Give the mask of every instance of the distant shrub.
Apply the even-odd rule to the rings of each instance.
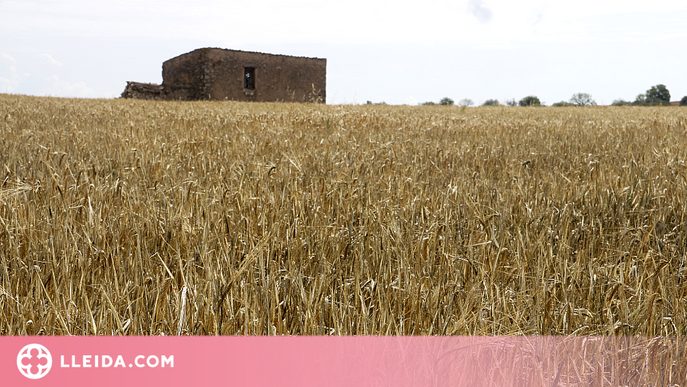
[[[687,106],[687,96],[684,96],[681,100],[679,106]]]
[[[542,105],[539,99],[535,96],[527,96],[519,101],[519,105],[523,107],[530,106],[540,106]]]
[[[645,94],[639,94],[632,103],[632,105],[637,106],[645,106],[647,105],[646,96]]]
[[[560,102],[555,103],[551,106],[556,107],[564,107],[573,106],[577,106],[576,104],[564,101],[562,101]]]
[[[498,100],[494,99],[488,99],[481,105],[484,106],[500,106],[500,104]]]
[[[517,106],[517,101],[514,99],[510,99],[506,101],[506,105],[509,106]]]
[[[440,105],[449,106],[454,105],[454,101],[451,98],[445,97],[441,99],[439,103]]]
[[[425,102],[420,105],[424,106],[431,106],[436,105],[436,103],[431,101],[427,101],[429,102]]]
[[[611,106],[630,106],[634,104],[631,102],[620,99],[617,99],[612,102]]]
[[[471,99],[467,98],[464,99],[463,99],[459,102],[459,106],[464,107],[468,107],[473,105],[474,103]]]

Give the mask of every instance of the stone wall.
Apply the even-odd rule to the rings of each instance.
[[[148,99],[149,100],[159,100],[164,99],[163,93],[164,87],[158,84],[134,82],[128,81],[125,89],[120,96],[123,98]]]
[[[288,56],[212,48],[202,48],[166,61],[163,65],[163,76],[164,98],[174,100],[219,100],[309,102],[326,103],[326,59]],[[246,69],[251,69],[254,79],[254,88],[245,88]]]
[[[205,63],[203,50],[199,49],[176,57],[164,62],[162,67],[163,81],[162,85],[165,87],[165,98],[171,100],[206,100],[205,93],[206,86],[204,72]]]

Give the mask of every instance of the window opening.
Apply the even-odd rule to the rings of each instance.
[[[255,89],[255,68],[250,67],[246,67],[244,72],[244,88],[247,89]]]

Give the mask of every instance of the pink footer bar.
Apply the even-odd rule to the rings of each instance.
[[[684,339],[657,337],[423,337],[53,337],[26,336],[22,337],[0,337],[0,386],[74,386],[85,385],[116,386],[161,385],[166,387],[196,385],[231,386],[548,386],[684,385],[687,378],[687,356]]]

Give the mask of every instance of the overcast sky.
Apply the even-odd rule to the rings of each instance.
[[[88,0],[0,0],[0,93],[77,97],[113,98],[119,96],[128,81],[161,83],[161,62],[200,47],[216,47],[292,55],[327,58],[327,99],[330,104],[385,102],[392,104],[414,104],[449,97],[457,101],[470,97],[477,105],[490,98],[502,101],[535,95],[547,104],[567,100],[576,92],[590,93],[599,104],[609,104],[616,99],[632,100],[655,84],[666,84],[674,101],[687,95],[687,0],[664,0],[659,2],[586,0],[565,1],[543,0],[427,0],[419,1],[353,0],[344,1],[274,0],[231,1],[143,0],[98,1]]]

